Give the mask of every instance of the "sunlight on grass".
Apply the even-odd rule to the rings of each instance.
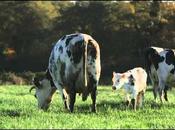
[[[126,108],[123,102],[124,95],[122,90],[115,92],[112,91],[111,86],[102,86],[98,87],[97,104],[97,113],[91,113],[90,110],[91,99],[89,96],[86,102],[81,101],[81,96],[76,95],[75,111],[71,114],[64,109],[59,92],[54,93],[53,101],[48,111],[46,112],[38,109],[36,100],[33,95],[34,95],[34,90],[32,93],[28,93],[31,86],[21,86],[11,85],[9,86],[0,86],[0,128],[62,128],[174,128],[175,126],[174,121],[175,117],[174,110],[175,106],[174,99],[174,90],[168,92],[169,102],[161,106],[159,101],[157,106],[153,107],[153,96],[152,91],[147,91],[145,95],[145,104],[143,109],[139,109],[135,112],[130,109]]]

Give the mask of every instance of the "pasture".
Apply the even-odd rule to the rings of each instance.
[[[122,90],[115,92],[112,91],[111,86],[98,86],[97,105],[97,113],[92,113],[88,110],[90,109],[89,105],[91,102],[90,95],[87,100],[88,101],[83,102],[80,96],[76,96],[75,108],[74,113],[70,114],[70,113],[64,110],[59,93],[57,91],[54,95],[52,103],[48,111],[46,112],[37,109],[36,98],[33,96],[34,92],[33,90],[30,94],[28,89],[32,86],[22,85],[24,86],[9,85],[0,86],[0,129],[5,128],[175,128],[175,122],[174,124],[175,114],[175,90],[168,91],[169,103],[165,103],[164,105],[153,105],[153,96],[152,91],[148,90],[145,95],[145,107],[134,112],[130,109],[126,109],[124,104],[122,103],[124,94]]]

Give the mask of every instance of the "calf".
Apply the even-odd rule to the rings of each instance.
[[[124,73],[119,73],[113,72],[113,76],[112,80],[113,84],[112,90],[119,89],[123,86],[126,93],[126,102],[128,106],[130,103],[130,97],[131,99],[131,103],[133,107],[134,110],[136,110],[136,105],[142,106],[142,103],[144,99],[144,94],[146,90],[147,84],[146,85],[147,79],[147,74],[144,69],[140,67],[136,67],[136,68],[130,70]]]
[[[90,36],[86,34],[79,33],[73,34],[63,36],[56,44],[50,54],[49,63],[47,71],[45,76],[43,79],[39,79],[35,76],[34,81],[35,87],[31,87],[36,89],[36,97],[38,101],[38,106],[39,108],[47,110],[51,101],[53,93],[58,89],[59,90],[64,101],[65,108],[68,108],[69,112],[73,112],[74,105],[76,98],[76,93],[82,94],[82,99],[84,102],[89,94],[91,94],[92,102],[92,111],[95,112],[96,110],[96,92],[101,70],[100,59],[100,51],[98,43]]]
[[[167,92],[167,91],[169,88],[167,85],[167,80],[170,79],[170,78],[175,80],[175,51],[171,49],[167,49],[156,47],[150,47],[146,49],[145,54],[145,65],[147,69],[148,74],[151,80],[153,87],[153,91],[155,102],[157,98],[157,93],[159,93],[160,101],[163,102],[163,96],[165,100],[168,101]]]

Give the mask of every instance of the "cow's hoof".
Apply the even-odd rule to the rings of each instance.
[[[73,110],[69,110],[70,113],[73,113]]]

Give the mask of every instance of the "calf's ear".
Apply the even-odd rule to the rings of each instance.
[[[129,80],[132,86],[133,84],[134,86],[134,82],[135,80],[132,74],[129,76]]]

